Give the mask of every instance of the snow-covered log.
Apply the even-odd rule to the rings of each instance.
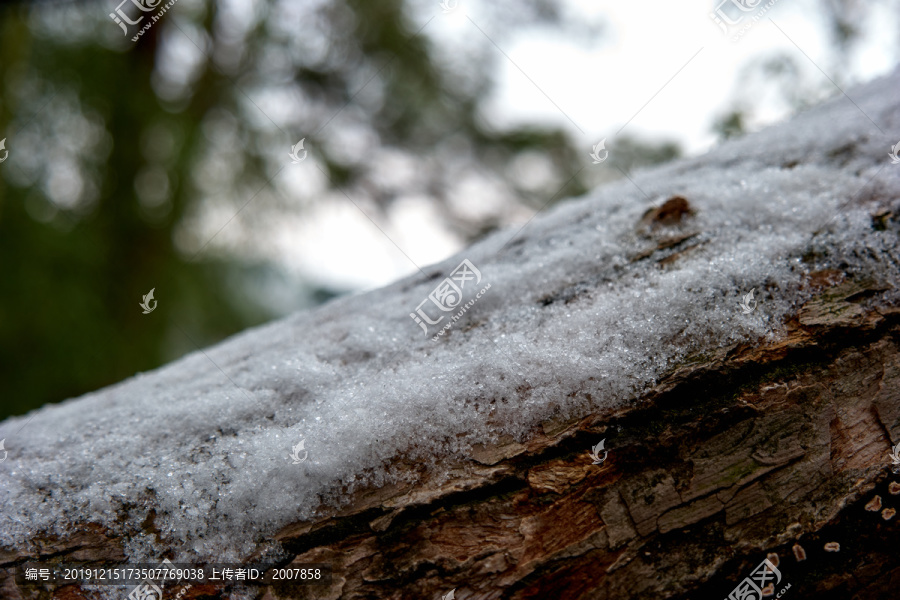
[[[346,298],[250,331],[120,384],[0,423],[8,458],[0,464],[0,595],[11,598],[124,596],[121,588],[15,583],[14,568],[28,562],[199,563],[331,564],[333,577],[327,586],[203,584],[184,591],[183,598],[442,598],[553,598],[725,598],[766,560],[761,582],[796,599],[831,592],[879,599],[900,582],[900,560],[895,549],[900,489],[889,454],[900,441],[900,170],[888,154],[900,137],[900,72],[825,103],[783,124],[726,144],[703,156],[643,171],[539,215],[523,227],[497,232],[452,258],[381,290]],[[151,312],[147,327],[164,327]]]

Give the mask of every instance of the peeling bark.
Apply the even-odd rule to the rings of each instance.
[[[777,339],[713,350],[681,360],[631,403],[604,409],[582,418],[546,420],[523,437],[475,446],[465,459],[450,457],[441,473],[402,455],[392,465],[400,480],[418,482],[363,488],[349,494],[349,502],[327,518],[285,525],[271,537],[278,551],[263,547],[246,561],[273,561],[278,567],[330,562],[334,576],[328,586],[275,585],[255,588],[207,584],[190,587],[183,599],[250,597],[258,599],[436,599],[454,589],[458,600],[547,598],[597,600],[724,598],[766,558],[779,570],[782,579],[769,591],[776,595],[788,587],[789,598],[893,598],[900,582],[900,560],[895,550],[900,502],[900,473],[892,472],[889,451],[900,442],[900,308],[881,299],[891,285],[860,276],[853,269],[832,268],[811,273],[802,284],[810,297],[785,324],[786,332]],[[508,332],[565,314],[545,307],[585,302],[592,289],[641,272],[628,268],[672,269],[709,241],[698,228],[691,198],[670,194],[668,200],[626,224],[642,243],[630,247],[624,269],[583,267],[589,260],[575,247],[563,257],[583,266],[514,298],[518,314],[538,317],[505,316]],[[19,586],[13,577],[15,567],[26,562],[125,564],[128,544],[141,534],[175,554],[151,497],[149,513],[128,522],[128,539],[94,523],[79,523],[63,536],[41,535],[26,548],[0,547],[0,597],[16,599],[111,597],[80,586]],[[432,285],[443,275],[436,269],[421,282],[412,278],[363,298],[324,307],[311,318],[340,321],[363,304],[385,304],[411,327],[405,312],[424,284]],[[566,213],[558,212],[551,221],[535,220],[531,236],[496,244],[497,254],[510,251],[509,279],[526,279],[516,270],[524,248],[567,248],[566,232],[553,229]],[[396,347],[390,359],[416,366],[426,352],[472,352],[467,335],[504,310],[499,301],[449,333],[425,352]],[[274,423],[274,406],[296,404],[314,394],[293,380],[284,385],[275,376],[236,378],[252,389],[273,392],[263,417]],[[372,360],[379,346],[351,347],[346,330],[316,358],[340,377],[345,366]],[[897,230],[896,196],[887,183],[854,199],[858,206],[874,205],[872,230]],[[245,376],[246,358],[270,343],[259,331],[218,350],[224,364]],[[207,356],[184,359],[181,369],[147,376],[153,385],[169,390],[187,385]],[[590,403],[600,375],[586,369],[563,383],[563,393]],[[725,175],[743,147],[729,146],[713,169]],[[855,153],[867,138],[859,141],[826,153],[831,161]],[[609,455],[596,465],[589,451],[603,439]],[[482,389],[459,402],[492,400],[496,390]],[[515,380],[509,389],[525,399],[533,389]],[[845,113],[823,112],[816,123],[858,110],[854,102]],[[669,166],[671,177],[698,164]],[[199,454],[210,450],[201,444],[187,447]],[[114,403],[113,393],[92,401]],[[786,159],[802,150],[787,148]]]
[[[293,557],[289,564],[329,562],[335,566],[332,586],[274,587],[256,591],[261,598],[432,598],[456,588],[458,598],[724,598],[765,556],[774,554],[793,598],[828,593],[859,598],[886,598],[900,580],[900,560],[890,546],[898,523],[892,517],[900,502],[900,477],[890,473],[888,454],[900,437],[900,310],[864,310],[856,301],[862,292],[878,293],[878,286],[817,275],[832,284],[804,306],[785,340],[755,348],[737,348],[722,356],[701,358],[668,374],[640,404],[568,423],[546,422],[525,445],[511,442],[483,448],[449,481],[426,480],[415,487],[388,487],[357,494],[355,502],[334,518],[287,527],[275,537]],[[2,593],[9,598],[49,598],[35,588],[16,588],[11,568],[24,560],[125,561],[121,543],[90,527],[66,539],[45,539],[39,557],[4,551]],[[228,597],[228,588],[194,585],[185,598]],[[607,438],[608,460],[593,466],[588,449],[601,438]],[[89,597],[74,586],[56,590],[56,597]],[[832,541],[840,544],[837,552],[825,551]]]

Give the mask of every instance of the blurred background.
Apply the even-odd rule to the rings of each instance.
[[[159,9],[158,0],[1,3],[0,10],[0,157],[0,228],[0,419],[95,389],[155,367],[249,327],[338,296],[379,287],[451,255],[497,228],[525,223],[538,210],[647,166],[707,151],[722,139],[755,130],[892,70],[900,58],[900,0],[779,0],[734,42],[736,27],[724,32],[709,15],[717,8],[741,16],[722,1],[627,3],[590,0],[228,0],[180,0],[132,42]],[[588,153],[604,138],[610,160],[593,166]],[[139,302],[153,288],[157,309],[144,315]],[[288,153],[302,138],[307,158],[294,164]],[[109,15],[117,10],[139,24],[119,24]]]

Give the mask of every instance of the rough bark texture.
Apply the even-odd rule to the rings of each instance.
[[[274,599],[438,598],[455,588],[458,600],[552,598],[585,600],[723,598],[767,556],[783,575],[775,595],[788,585],[788,598],[894,598],[900,583],[900,560],[894,547],[900,502],[900,476],[891,473],[890,448],[900,441],[900,310],[869,301],[886,292],[886,285],[836,270],[814,272],[804,283],[814,294],[787,324],[787,335],[773,341],[691,357],[663,376],[639,401],[568,422],[546,421],[523,441],[480,447],[448,477],[441,478],[416,462],[395,465],[419,476],[417,485],[370,488],[352,492],[352,502],[332,517],[285,527],[274,536],[289,556],[279,564],[332,563],[334,576],[330,586],[275,586],[256,589],[251,597]],[[126,561],[126,541],[89,522],[65,537],[42,536],[29,549],[0,547],[0,596],[25,599],[101,597],[80,587],[16,586],[13,568],[27,561]],[[664,268],[695,248],[691,235],[660,240],[659,248],[675,251],[634,256],[633,261],[654,260]],[[691,212],[688,200],[672,198],[637,224],[650,230]],[[182,598],[237,598],[236,588],[195,584]],[[609,454],[601,465],[592,464],[589,449],[605,437]],[[547,302],[569,302],[578,290],[564,288],[548,291]],[[894,213],[873,214],[873,228],[898,219]],[[147,536],[158,533],[152,512],[140,527]],[[586,380],[569,393],[581,394],[594,386]]]
[[[900,439],[900,310],[861,311],[857,300],[878,290],[844,281],[829,272],[818,279],[824,290],[804,307],[785,341],[761,347],[736,349],[721,356],[704,356],[665,377],[641,405],[568,423],[547,422],[527,445],[511,444],[483,448],[474,471],[447,484],[371,490],[333,519],[286,528],[276,536],[295,557],[292,563],[333,562],[332,586],[276,587],[258,591],[263,598],[435,598],[455,587],[459,598],[723,598],[767,555],[776,554],[783,581],[794,598],[891,598],[900,583],[900,560],[893,546],[898,527],[892,511],[900,507],[900,477],[891,474],[888,456],[892,440]],[[125,562],[120,542],[88,527],[66,539],[45,539],[40,557],[3,552],[2,595],[9,598],[48,598],[48,590],[15,587],[12,567],[23,560],[102,561]],[[593,465],[587,449],[612,430],[619,432],[604,464]],[[228,588],[195,585],[184,598],[229,597]],[[56,598],[85,597],[75,585],[53,591]],[[829,541],[841,544],[838,553],[823,549]],[[806,560],[796,560],[794,545],[802,547]]]
[[[786,341],[759,348],[741,348],[722,356],[706,356],[666,377],[643,406],[591,417],[575,423],[546,423],[529,444],[484,448],[479,478],[436,489],[426,484],[415,489],[381,491],[364,498],[339,518],[282,532],[279,538],[297,554],[296,562],[334,562],[338,576],[329,592],[272,592],[271,597],[334,598],[432,598],[453,588],[466,588],[464,598],[723,598],[768,554],[775,553],[792,597],[890,598],[900,582],[900,561],[891,546],[898,526],[889,509],[900,508],[900,487],[889,469],[890,442],[900,436],[900,311],[865,313],[852,301],[867,291],[852,283],[828,288],[805,307]],[[587,449],[612,428],[621,432],[603,465],[593,465]],[[807,559],[798,562],[792,546],[802,546]],[[825,552],[827,542],[839,542],[840,552]],[[870,501],[880,496],[879,511]]]

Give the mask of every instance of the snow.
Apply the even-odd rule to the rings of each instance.
[[[166,547],[176,550],[175,561],[235,561],[270,545],[271,536],[286,524],[333,514],[350,491],[364,485],[380,486],[403,476],[392,465],[400,456],[443,474],[467,459],[473,444],[495,442],[503,433],[521,439],[548,417],[578,416],[634,401],[666,371],[692,355],[776,337],[810,292],[801,285],[806,272],[832,267],[894,286],[871,301],[897,305],[900,275],[897,220],[876,232],[870,214],[876,202],[900,215],[900,165],[891,165],[887,153],[900,136],[900,105],[894,99],[900,72],[851,93],[856,105],[843,96],[783,124],[715,149],[708,155],[644,171],[541,214],[521,230],[500,231],[453,258],[381,290],[342,299],[241,334],[157,370],[0,424],[9,459],[0,464],[0,546],[30,549],[35,535],[70,531],[73,524],[99,523],[128,539],[127,551],[133,562],[157,558]],[[489,290],[436,342],[409,315],[465,257],[478,268]],[[677,194],[686,198],[697,213],[676,226],[640,231],[643,212]],[[637,261],[636,256],[677,233],[697,235],[678,247],[699,244],[666,266],[657,262],[674,248]],[[137,527],[153,508],[161,540]],[[757,308],[745,315],[738,304],[754,288]],[[305,439],[306,460],[293,461],[291,451]],[[591,163],[585,149],[586,168],[612,168]]]

